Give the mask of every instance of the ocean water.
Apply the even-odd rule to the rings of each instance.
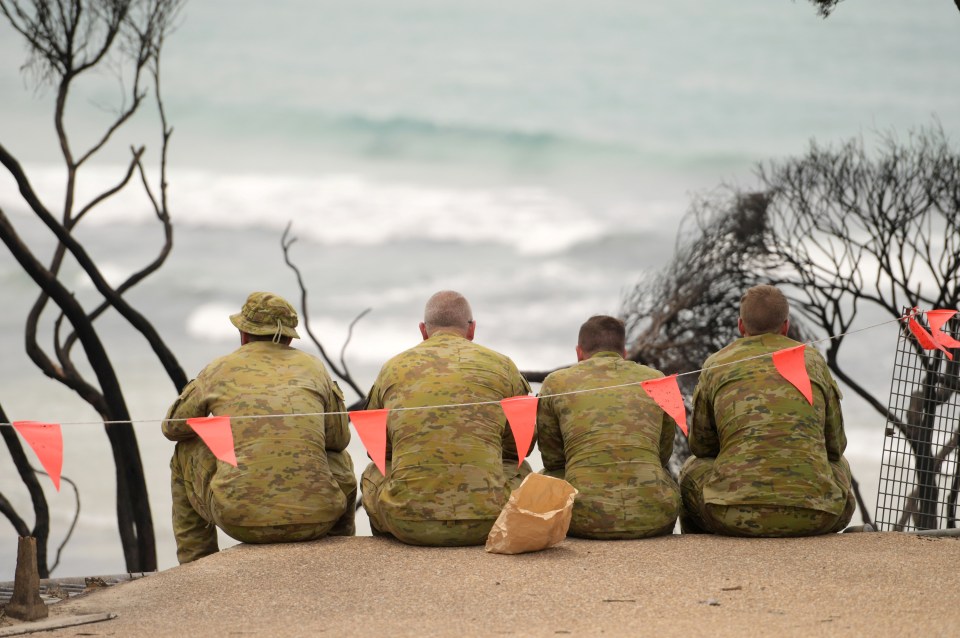
[[[723,4],[681,0],[672,3],[501,1],[377,0],[256,3],[211,1],[188,3],[166,45],[162,71],[164,106],[174,131],[169,158],[170,206],[175,225],[175,248],[165,268],[127,295],[164,336],[189,375],[236,346],[237,334],[227,320],[251,290],[272,290],[296,301],[300,293],[279,246],[286,225],[298,239],[290,252],[307,280],[310,321],[328,350],[339,356],[351,319],[370,308],[354,331],[344,357],[360,387],[367,387],[386,358],[416,343],[423,302],[437,289],[456,288],[471,298],[478,323],[477,341],[509,354],[523,370],[541,370],[571,363],[577,328],[592,313],[617,313],[634,282],[671,259],[677,226],[692,197],[723,183],[752,184],[754,163],[803,153],[811,139],[833,143],[860,135],[871,146],[881,131],[905,132],[937,121],[955,141],[960,133],[960,14],[945,0],[845,2],[824,22],[807,2],[751,0]],[[81,485],[81,517],[55,576],[123,572],[114,519],[113,474],[106,438],[91,410],[36,370],[23,353],[22,325],[35,295],[34,286],[4,249],[0,254],[0,403],[12,418],[64,422],[64,474]],[[101,321],[137,427],[150,488],[161,569],[176,564],[169,522],[168,461],[173,446],[159,434],[158,421],[176,394],[141,339],[109,312]],[[52,90],[32,90],[20,41],[6,24],[0,26],[0,142],[22,162],[39,194],[55,210],[61,203],[63,174],[52,129]],[[110,280],[117,281],[154,255],[162,237],[141,194],[129,194],[91,215],[77,231]],[[153,109],[149,107],[81,173],[81,201],[113,184],[133,142],[147,143],[147,161],[155,167],[159,141]],[[844,399],[852,463],[871,504],[879,470],[882,423],[852,395]],[[91,143],[121,91],[115,77],[103,72],[72,92],[68,122],[78,148]],[[881,397],[887,392],[896,330],[888,326],[865,332],[855,370]],[[43,261],[50,252],[49,233],[25,212],[12,179],[0,172],[0,206]],[[66,533],[75,503],[67,485],[60,494],[48,490],[53,514],[52,549]],[[0,490],[26,515],[29,504],[4,449],[0,453]],[[12,579],[16,541],[10,528],[0,536],[0,580]],[[82,302],[94,299],[91,283],[70,263],[65,278]],[[350,448],[360,471],[365,453],[356,440]],[[49,315],[42,343],[49,344]]]

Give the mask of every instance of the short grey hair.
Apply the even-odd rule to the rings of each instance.
[[[473,322],[472,310],[468,301],[462,294],[451,290],[445,290],[436,293],[427,301],[424,312],[424,322],[428,334],[439,328],[453,328],[459,330],[466,331]]]

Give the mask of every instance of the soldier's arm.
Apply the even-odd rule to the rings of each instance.
[[[365,409],[369,410],[382,409],[383,407],[383,399],[379,381],[381,380],[378,378],[373,385],[367,395]]]
[[[836,462],[840,460],[847,445],[843,424],[843,419],[840,404],[840,390],[832,380],[826,392],[826,414],[824,430],[827,455],[830,462]]]
[[[663,412],[661,425],[660,440],[660,460],[662,467],[667,468],[668,464],[673,452],[676,426],[674,420],[665,412]]]
[[[701,383],[698,384],[694,392],[694,409],[688,439],[691,453],[698,458],[715,458],[719,454],[720,444],[711,400]]]
[[[345,450],[350,441],[350,434],[348,417],[342,392],[335,381],[331,381],[329,390],[324,400],[326,414],[324,418],[325,428],[325,448],[329,451],[339,452]]]
[[[194,430],[186,423],[185,419],[208,416],[206,405],[202,400],[203,394],[199,386],[199,382],[195,379],[186,385],[178,398],[169,409],[164,420],[161,425],[163,435],[170,440],[177,441],[189,439],[196,436]]]
[[[563,477],[565,470],[565,460],[562,435],[559,424],[559,420],[555,412],[552,399],[547,397],[539,400],[537,415],[537,432],[542,460],[546,474],[550,476]],[[541,394],[549,394],[549,387],[545,384],[541,389]]]

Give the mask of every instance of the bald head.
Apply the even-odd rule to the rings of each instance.
[[[426,339],[437,330],[443,329],[455,332],[471,339],[475,323],[473,319],[472,310],[466,298],[458,292],[448,290],[435,293],[427,302],[424,311],[424,320],[421,324],[421,329]]]

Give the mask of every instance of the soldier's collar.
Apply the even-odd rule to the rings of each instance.
[[[466,339],[466,337],[454,328],[438,328],[431,334],[429,338],[433,338],[443,336],[454,337],[464,339]]]
[[[621,354],[617,352],[613,351],[598,351],[589,357],[590,359],[602,357],[609,358],[613,357],[618,358],[623,358]]]

